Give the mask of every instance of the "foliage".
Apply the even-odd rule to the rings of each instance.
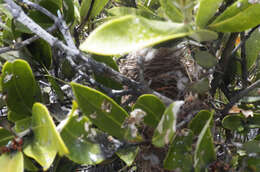
[[[123,165],[116,170],[127,171],[144,169],[143,161],[149,161],[151,168],[163,170],[188,171],[259,171],[260,156],[259,139],[260,118],[259,99],[259,87],[260,19],[260,3],[256,0],[140,0],[133,1],[115,0],[40,0],[24,1],[2,0],[0,4],[0,63],[1,67],[0,88],[0,105],[1,109],[0,122],[0,169],[7,172],[38,171],[45,170],[57,171],[62,170],[69,171],[84,165],[92,166],[110,164],[116,159],[121,159]],[[200,74],[195,78],[193,73],[187,76],[191,82],[187,84],[182,80],[177,81],[176,87],[185,86],[173,100],[156,91],[165,89],[152,90],[146,77],[142,77],[145,58],[142,64],[142,49],[153,46],[155,48],[161,47],[185,49],[184,55],[192,59]],[[141,77],[135,81],[121,74],[117,63],[128,54],[136,54]],[[186,65],[185,71],[190,71]],[[181,59],[189,64],[186,59]],[[148,52],[146,57],[152,54]]]

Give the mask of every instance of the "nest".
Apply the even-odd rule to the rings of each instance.
[[[190,58],[189,52],[187,48],[183,46],[177,46],[173,48],[168,48],[162,47],[157,49],[151,48],[144,49],[133,53],[130,53],[125,59],[121,59],[119,66],[120,72],[125,75],[137,81],[140,81],[140,65],[138,62],[138,58],[143,58],[142,63],[143,61],[142,69],[143,67],[143,77],[148,84],[149,82],[150,88],[174,100],[183,99],[187,93],[187,85],[198,78],[199,73],[192,58]]]

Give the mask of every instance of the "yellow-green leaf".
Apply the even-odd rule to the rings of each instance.
[[[223,0],[199,0],[199,4],[198,11],[197,10],[195,21],[197,26],[201,27],[199,28],[204,28],[208,23],[209,21],[214,15],[221,4]]]
[[[246,56],[247,64],[247,68],[250,69],[256,61],[260,51],[260,30],[259,28],[257,29],[253,32],[248,40],[246,40],[246,46],[245,44],[246,50]]]
[[[177,8],[174,4],[173,0],[160,0],[160,3],[163,10],[165,14],[168,18],[174,22],[183,22],[184,18],[182,13],[180,9]]]
[[[31,69],[29,65],[26,61],[22,60],[16,60],[13,62],[6,62],[3,67],[2,72],[2,82],[3,92],[8,95],[6,100],[8,108],[12,111],[18,114],[25,115],[30,115],[32,106],[35,100],[36,90],[36,85],[34,77]]]
[[[260,18],[260,4],[253,4],[248,2],[248,0],[238,0],[232,5],[228,8],[219,16],[214,20],[212,24],[209,25],[210,28],[217,31],[224,32],[241,32],[256,26],[260,23],[259,16]]]
[[[117,137],[118,139],[137,140],[135,139],[140,140],[140,138],[131,138],[129,132],[129,130],[125,128],[122,128],[122,125],[128,116],[127,112],[121,107],[113,100],[111,98],[96,90],[76,83],[71,83],[72,89],[75,96],[77,102],[79,106],[82,111],[91,121],[93,123],[100,129],[106,132],[111,135]]]
[[[0,158],[0,163],[1,171],[4,172],[22,172],[24,171],[24,167],[23,156],[22,152],[19,151],[15,153],[6,153],[1,155]]]
[[[42,166],[44,170],[47,170],[53,162],[58,151],[60,155],[68,154],[68,150],[59,134],[56,129],[56,127],[46,107],[43,105],[39,103],[35,103],[33,106],[32,111],[32,121],[33,139],[32,143],[25,147],[24,152],[26,155],[34,159]]]
[[[177,115],[179,111],[181,106],[183,105],[184,101],[176,101],[169,105],[166,109],[154,133],[152,140],[152,144],[158,147],[162,147],[165,145],[170,143],[171,142],[176,131],[176,129]]]
[[[107,22],[102,25],[92,32],[88,38],[80,45],[80,50],[96,54],[105,55],[120,55],[160,43],[166,41],[186,36],[188,33],[188,27],[181,23],[175,23],[163,21],[149,20],[139,16],[128,15]]]

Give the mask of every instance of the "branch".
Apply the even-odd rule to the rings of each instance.
[[[245,89],[239,92],[234,96],[230,99],[230,103],[226,105],[224,109],[222,110],[222,114],[224,114],[224,115],[228,113],[228,112],[235,104],[236,103],[242,98],[247,95],[252,91],[257,88],[260,87],[260,80],[257,80],[257,81]]]
[[[16,20],[23,24],[34,33],[43,39],[47,42],[53,47],[55,47],[61,50],[67,54],[67,55],[72,57],[75,58],[73,59],[78,58],[82,60],[86,63],[88,68],[92,70],[95,74],[99,74],[105,76],[107,76],[120,83],[124,85],[126,85],[134,90],[138,93],[151,93],[156,95],[160,98],[162,98],[162,101],[166,103],[167,104],[171,104],[172,100],[152,90],[133,80],[128,78],[120,73],[114,70],[103,63],[98,62],[93,59],[88,55],[82,53],[76,48],[65,45],[62,41],[59,40],[55,37],[50,34],[42,28],[24,13],[21,7],[19,6],[11,0],[3,0],[8,4],[7,8],[12,14],[15,20]],[[43,9],[42,12],[44,11]]]
[[[26,46],[40,38],[38,35],[34,35],[34,36],[25,40],[21,42],[18,42],[13,45],[11,45],[7,47],[0,48],[0,54],[10,51],[13,51],[18,50]],[[56,25],[54,25],[52,26],[46,30],[49,32],[53,32],[56,28]]]

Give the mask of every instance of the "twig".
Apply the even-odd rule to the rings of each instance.
[[[38,35],[36,35],[32,36],[32,37],[25,40],[21,42],[18,42],[14,44],[7,47],[0,48],[0,54],[5,53],[9,51],[13,51],[18,50],[30,44],[40,38]],[[51,27],[47,29],[47,32],[52,32],[56,29],[56,25],[55,25],[51,26]]]
[[[222,115],[224,115],[228,113],[228,112],[235,104],[236,103],[242,98],[247,95],[253,90],[258,87],[260,87],[260,80],[257,80],[257,81],[245,89],[239,92],[230,99],[230,103],[226,105],[224,109],[222,111]]]

